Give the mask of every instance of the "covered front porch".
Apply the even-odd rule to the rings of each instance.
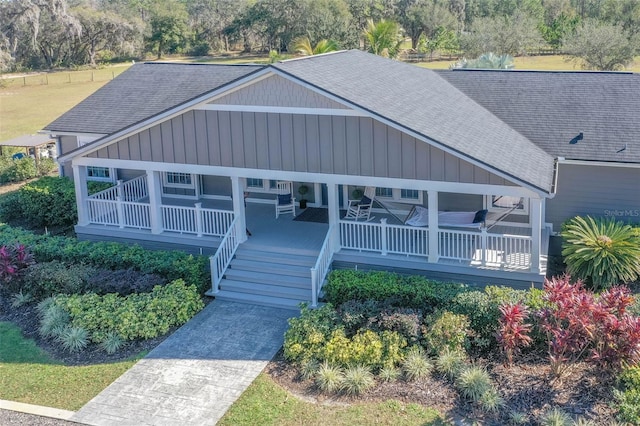
[[[542,226],[542,204],[540,200],[528,199],[528,221],[520,223],[491,223],[491,218],[482,226],[472,229],[450,227],[438,222],[438,205],[444,199],[437,190],[423,191],[429,210],[429,225],[420,227],[403,224],[391,212],[376,208],[370,221],[344,219],[349,186],[329,182],[317,184],[324,193],[316,197],[315,209],[324,215],[326,223],[305,220],[305,211],[296,206],[296,219],[290,214],[275,215],[275,197],[271,194],[249,192],[245,204],[246,178],[228,177],[231,195],[198,193],[185,197],[164,194],[161,172],[151,171],[96,194],[85,194],[79,201],[80,221],[76,229],[79,236],[97,235],[114,240],[146,242],[159,248],[167,248],[177,245],[192,247],[192,252],[212,255],[212,294],[216,294],[225,272],[239,246],[244,245],[266,251],[301,253],[317,258],[315,266],[309,269],[311,301],[316,301],[326,274],[333,266],[366,269],[388,269],[480,283],[540,283],[545,272],[548,234]]]

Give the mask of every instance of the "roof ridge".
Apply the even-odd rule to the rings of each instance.
[[[298,57],[280,60],[278,63],[285,63],[309,59],[324,57],[330,55],[345,53],[351,51],[348,49],[345,49],[341,50],[322,53],[318,54],[306,55]]]
[[[136,64],[153,65],[172,65],[195,66],[214,66],[237,67],[260,67],[264,68],[267,66],[264,64],[245,63],[229,64],[216,63],[194,62],[169,62],[159,61],[161,62],[153,61],[144,61]]]
[[[450,69],[439,69],[434,71],[442,72],[446,71],[463,72],[491,72],[522,73],[558,74],[587,74],[600,75],[604,74],[621,75],[632,75],[637,74],[632,71],[608,71],[586,70],[547,70],[525,69],[494,69],[484,68],[480,69],[476,68],[454,68]]]

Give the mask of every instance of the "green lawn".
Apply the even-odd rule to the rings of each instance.
[[[567,61],[565,56],[559,55],[545,55],[543,56],[524,56],[515,58],[515,68],[523,70],[581,70],[579,65],[572,61]],[[432,69],[447,69],[457,61],[455,60],[441,60],[430,62],[423,62],[416,64],[419,66]],[[635,61],[626,71],[640,72],[640,56],[638,56]]]
[[[44,352],[36,346],[34,341],[23,337],[17,327],[10,323],[0,321],[0,399],[46,406],[75,411],[81,407],[110,384],[118,377],[135,364],[135,360],[114,363],[83,366],[65,366],[55,362]]]
[[[274,382],[267,374],[262,373],[242,395],[221,420],[218,425],[225,426],[250,425],[276,425],[280,426],[297,425],[345,425],[368,424],[393,425],[443,425],[447,424],[437,410],[426,408],[416,404],[407,404],[397,401],[388,401],[380,403],[360,403],[347,406],[324,404],[316,404],[305,402],[293,396]]]
[[[127,69],[129,65],[122,65],[93,71],[89,70],[41,74],[25,77],[26,81],[21,78],[3,80],[3,85],[0,85],[0,142],[9,139],[26,134],[32,134],[40,130],[49,123],[104,85],[108,81]]]

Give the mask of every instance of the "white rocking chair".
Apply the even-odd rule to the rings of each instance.
[[[293,196],[293,185],[291,181],[279,181],[276,183],[277,191],[277,197],[275,200],[276,216],[276,220],[281,213],[291,213],[295,218],[295,199]]]
[[[376,191],[376,187],[366,187],[364,193],[363,197],[359,200],[349,200],[349,204],[344,219],[352,219],[356,221],[359,219],[363,219],[368,222],[374,219],[371,215],[372,206]]]

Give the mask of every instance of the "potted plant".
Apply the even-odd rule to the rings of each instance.
[[[307,194],[309,190],[308,185],[307,187],[304,183],[298,187],[298,192],[301,196],[301,198],[299,201],[299,206],[302,210],[307,208],[307,201],[304,197],[306,193]]]
[[[361,200],[364,195],[364,191],[360,188],[355,188],[352,192],[351,194],[354,200]]]

